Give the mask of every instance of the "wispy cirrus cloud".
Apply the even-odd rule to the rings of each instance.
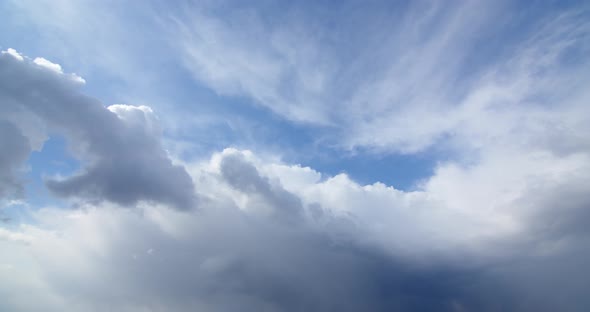
[[[186,15],[173,17],[178,27],[172,29],[177,35],[174,40],[184,54],[186,66],[191,69],[198,80],[222,94],[250,96],[257,103],[290,120],[327,126],[335,131],[326,142],[345,148],[367,148],[390,152],[412,153],[421,151],[450,138],[458,137],[468,146],[480,144],[486,137],[497,136],[493,127],[479,125],[481,121],[504,124],[498,129],[512,129],[518,126],[518,120],[525,118],[533,123],[552,114],[543,97],[550,92],[552,101],[574,109],[574,94],[562,91],[570,88],[573,93],[584,93],[579,85],[570,85],[571,77],[587,78],[587,62],[578,58],[567,59],[567,55],[583,55],[587,50],[588,24],[584,22],[586,13],[575,11],[543,15],[531,22],[508,10],[509,4],[461,3],[451,7],[428,3],[415,3],[408,6],[359,7],[345,4],[308,13],[297,7],[284,10],[274,8],[280,17],[264,18],[262,10],[253,10],[239,6],[219,13],[216,7],[188,7]],[[326,25],[340,25],[332,31],[325,31]],[[547,92],[548,87],[561,91]],[[520,34],[511,33],[520,27]],[[499,36],[509,37],[500,42]],[[348,21],[363,20],[357,24]],[[575,69],[570,62],[578,63]]]

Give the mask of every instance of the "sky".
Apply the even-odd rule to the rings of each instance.
[[[196,1],[5,0],[0,7],[0,311],[222,311],[586,311],[590,303],[590,88],[590,6],[583,1]]]

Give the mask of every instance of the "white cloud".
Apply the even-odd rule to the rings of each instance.
[[[14,49],[12,48],[8,48],[7,50],[3,51],[0,52],[2,54],[8,54],[15,58],[16,59],[20,61],[23,61],[24,59],[22,55]]]
[[[33,237],[19,232],[16,232],[0,228],[0,240],[7,240],[13,242],[18,242],[27,244],[32,242]],[[11,267],[13,266],[8,266]]]
[[[41,67],[49,70],[61,75],[64,75],[63,69],[62,69],[61,65],[52,62],[46,59],[41,57],[38,57],[33,60],[33,64],[34,63]],[[73,74],[67,74],[68,77],[75,82],[82,84],[86,83],[85,79],[77,75],[72,73]]]
[[[144,105],[137,106],[121,104],[115,104],[107,107],[108,110],[114,113],[129,126],[136,128],[142,128],[151,136],[160,136],[162,131],[160,127],[158,118],[151,108]]]
[[[46,68],[60,74],[63,74],[63,71],[60,65],[52,62],[46,59],[41,57],[37,57],[32,61],[36,64],[44,68]]]

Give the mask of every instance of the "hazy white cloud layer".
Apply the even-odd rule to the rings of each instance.
[[[390,7],[344,3],[334,8],[268,5],[256,8],[230,3],[202,2],[164,10],[154,3],[158,29],[168,53],[190,71],[197,84],[227,98],[243,97],[273,112],[276,118],[317,129],[318,139],[341,151],[412,154],[435,148],[450,154],[439,158],[432,175],[418,182],[414,190],[406,191],[378,182],[362,185],[345,174],[327,175],[312,168],[286,162],[265,150],[248,150],[231,147],[189,160],[164,149],[179,143],[166,136],[154,107],[118,104],[107,106],[85,94],[86,80],[67,71],[71,66],[4,47],[0,55],[0,202],[2,210],[21,206],[26,218],[0,223],[0,311],[461,311],[585,311],[590,304],[590,123],[590,50],[590,25],[586,7],[557,8],[524,23],[508,4],[490,2],[418,3]],[[44,177],[46,187],[63,201],[31,207],[27,185],[28,158],[53,136],[65,137],[69,153],[81,163],[73,174]],[[25,2],[12,5],[67,37],[78,53],[84,51],[78,24],[96,25],[107,8],[93,3],[97,16],[78,8],[80,2],[63,1],[60,11],[41,1],[37,8]],[[122,49],[100,47],[111,54],[95,63],[128,78],[138,64]],[[105,29],[126,23],[115,13]],[[106,44],[115,39],[96,36],[97,43]],[[113,38],[125,38],[126,30]]]

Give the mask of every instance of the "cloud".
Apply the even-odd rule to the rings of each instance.
[[[80,83],[51,63],[44,67],[10,49],[0,55],[0,147],[7,150],[0,158],[0,196],[10,196],[23,190],[17,175],[28,152],[40,149],[47,135],[62,134],[84,166],[72,176],[47,180],[47,186],[56,194],[87,199],[74,211],[50,206],[31,213],[32,224],[18,224],[0,231],[0,281],[0,294],[8,299],[0,303],[1,311],[195,311],[341,311],[583,311],[588,305],[588,205],[590,201],[589,88],[587,11],[553,9],[541,13],[504,4],[459,3],[452,6],[415,2],[408,6],[361,6],[345,3],[337,7],[274,7],[256,8],[209,5],[172,8],[162,20],[171,35],[169,54],[180,52],[197,81],[222,95],[245,96],[287,120],[308,125],[321,139],[342,149],[365,149],[386,153],[418,153],[435,146],[453,155],[438,162],[433,174],[407,192],[378,182],[362,186],[345,174],[328,176],[308,167],[286,163],[259,153],[230,148],[200,160],[172,162],[162,146],[159,122],[150,107],[118,104],[106,107],[79,92]],[[200,209],[174,209],[193,207],[198,196]],[[84,14],[71,14],[74,21]],[[136,209],[118,209],[122,204]]]
[[[245,160],[242,154],[238,153],[228,153],[222,160],[220,166],[221,174],[224,180],[235,189],[246,194],[249,197],[259,196],[262,201],[256,201],[248,204],[249,209],[264,210],[260,212],[274,216],[283,221],[287,220],[293,222],[297,221],[303,209],[301,202],[296,196],[284,190],[280,184],[273,184],[265,177],[260,175],[255,166]]]
[[[1,54],[0,59],[0,76],[4,116],[3,126],[8,129],[2,134],[11,137],[2,143],[16,155],[5,154],[2,166],[14,166],[14,162],[22,162],[30,150],[28,139],[21,132],[32,133],[35,141],[44,141],[40,134],[64,135],[68,139],[70,150],[86,164],[80,171],[71,176],[59,178],[51,178],[46,181],[47,187],[55,194],[66,197],[77,197],[89,200],[105,200],[125,205],[132,205],[141,200],[150,200],[163,202],[185,209],[192,207],[194,200],[193,182],[183,168],[172,163],[161,143],[157,120],[149,108],[118,105],[106,108],[95,99],[82,94],[77,90],[80,81],[77,76],[63,73],[60,66],[39,58],[32,62],[28,59],[21,61],[8,54]],[[9,177],[15,176],[7,169]],[[27,120],[37,120],[37,124]]]
[[[9,48],[5,51],[1,51],[0,53],[3,54],[8,54],[15,58],[16,59],[20,61],[22,61],[24,60],[23,56],[14,49],[10,48]]]
[[[3,280],[10,283],[0,285],[0,291],[12,299],[1,303],[0,307],[9,310],[32,311],[41,307],[45,310],[97,311],[107,309],[114,311],[168,310],[183,311],[221,311],[242,310],[294,311],[357,310],[388,311],[399,309],[406,311],[495,311],[499,309],[551,311],[557,309],[580,310],[588,303],[582,287],[589,275],[582,269],[590,254],[580,247],[587,243],[589,233],[582,227],[572,227],[572,221],[585,215],[587,191],[584,169],[588,162],[582,159],[570,159],[569,163],[555,162],[554,175],[544,174],[531,179],[529,167],[510,177],[527,185],[510,200],[503,194],[504,206],[494,202],[456,202],[435,180],[444,179],[461,190],[468,181],[494,179],[493,160],[471,169],[441,168],[425,190],[407,193],[380,184],[360,185],[343,175],[317,180],[313,170],[262,159],[247,151],[228,149],[205,160],[188,166],[202,197],[199,211],[182,211],[150,203],[140,204],[138,210],[120,209],[107,203],[70,210],[47,208],[32,213],[36,223],[1,233],[8,239],[0,248],[7,256],[0,264]],[[555,223],[555,202],[539,196],[539,192],[554,198],[568,198],[569,207],[557,214],[570,216],[569,221]],[[516,220],[519,229],[502,228],[494,216],[505,214]],[[503,192],[501,185],[479,185],[464,192]],[[298,211],[297,222],[282,222],[279,214],[293,215],[288,208]],[[287,183],[293,176],[308,177],[311,183]],[[269,213],[257,209],[265,206],[276,211]],[[32,295],[23,289],[38,289]]]
[[[344,1],[335,6],[318,4],[313,6],[262,4],[254,6],[204,2],[173,6],[150,2],[140,8],[62,1],[59,8],[50,1],[36,2],[16,1],[9,5],[15,16],[24,16],[50,46],[57,59],[75,60],[76,66],[89,67],[107,76],[108,87],[133,99],[157,98],[160,103],[171,103],[167,88],[151,88],[184,75],[184,71],[171,73],[166,70],[183,66],[194,76],[197,88],[177,88],[188,81],[174,82],[174,90],[191,101],[215,102],[215,105],[191,105],[191,111],[206,112],[198,117],[187,116],[184,104],[157,105],[158,112],[166,110],[165,121],[184,135],[215,127],[217,135],[229,141],[237,136],[243,140],[252,129],[271,118],[257,111],[251,116],[228,114],[221,107],[244,105],[243,97],[281,117],[277,123],[287,121],[307,129],[312,125],[315,143],[346,150],[412,154],[439,148],[467,154],[492,140],[511,134],[519,134],[519,140],[533,145],[549,139],[561,143],[565,149],[584,142],[583,138],[561,120],[576,120],[576,128],[588,124],[586,107],[578,104],[588,79],[588,61],[581,56],[587,54],[588,10],[574,3],[555,8],[506,2],[462,3],[446,6],[430,2],[417,2],[407,5],[384,2],[366,6]],[[222,97],[214,99],[202,97],[201,87],[209,88]],[[135,36],[135,30],[148,30],[153,36]],[[548,102],[561,104],[558,112]],[[232,127],[242,134],[225,133]],[[172,113],[186,121],[171,120]],[[91,59],[97,50],[104,57]],[[217,149],[226,147],[215,139]],[[62,40],[68,47],[53,45]],[[97,33],[90,41],[87,33]],[[251,142],[261,142],[260,135]],[[551,128],[546,134],[538,131]],[[200,140],[212,139],[198,135]]]
[[[36,64],[42,67],[46,68],[55,72],[59,74],[63,74],[63,71],[60,65],[52,62],[46,59],[41,57],[37,57],[32,61]]]
[[[582,84],[570,84],[572,77],[588,82],[588,61],[567,55],[583,55],[589,51],[583,40],[588,34],[587,11],[579,8],[541,13],[533,10],[523,16],[513,13],[523,11],[506,3],[458,3],[452,6],[415,2],[408,6],[385,5],[359,6],[344,2],[334,7],[315,6],[315,11],[294,6],[279,8],[271,5],[254,8],[239,6],[224,6],[223,13],[214,5],[191,6],[171,18],[170,29],[179,51],[183,52],[185,64],[199,82],[224,95],[244,95],[289,121],[320,126],[316,139],[347,149],[365,149],[389,153],[417,153],[441,144],[448,146],[448,140],[461,142],[454,147],[461,151],[483,145],[502,130],[535,135],[524,140],[539,141],[544,134],[530,133],[538,130],[538,123],[554,123],[558,129],[562,119],[587,114],[586,108],[574,105],[574,97],[583,90]],[[561,112],[556,115],[547,102],[559,103]],[[327,32],[327,25],[338,25]]]
[[[0,155],[0,198],[9,197],[21,197],[23,194],[23,188],[21,183],[18,178],[18,168],[22,166],[31,150],[29,144],[28,139],[22,134],[18,128],[11,123],[0,119],[0,148],[2,152]]]

